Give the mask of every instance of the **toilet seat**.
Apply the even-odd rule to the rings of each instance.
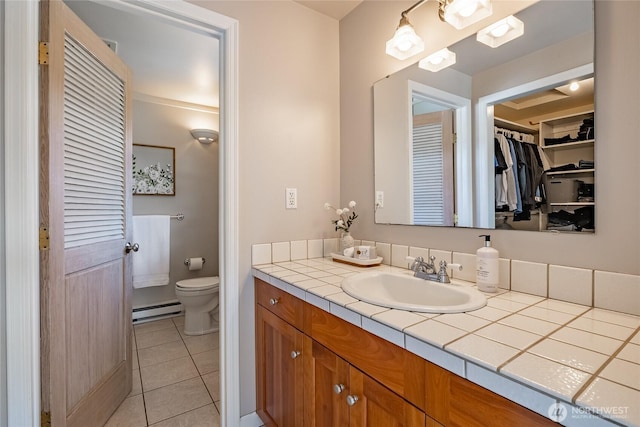
[[[213,289],[219,287],[220,280],[218,276],[213,276],[211,277],[204,277],[181,280],[176,282],[176,288],[185,291],[199,291]]]

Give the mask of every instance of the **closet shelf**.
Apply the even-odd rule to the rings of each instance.
[[[596,140],[592,139],[591,140],[587,140],[570,142],[558,144],[550,145],[543,145],[542,147],[546,150],[553,150],[558,151],[556,150],[570,149],[577,148],[581,146],[586,146],[593,145]]]
[[[571,174],[579,174],[586,173],[593,174],[595,171],[595,169],[575,169],[573,170],[559,171],[545,172],[547,176],[553,176]]]
[[[595,206],[595,202],[556,202],[554,203],[549,203],[550,206]]]

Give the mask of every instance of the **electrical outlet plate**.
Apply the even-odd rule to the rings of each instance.
[[[297,189],[295,188],[286,188],[285,197],[286,210],[287,209],[297,209]]]
[[[376,191],[376,207],[381,208],[385,207],[384,206],[384,192],[382,191]]]

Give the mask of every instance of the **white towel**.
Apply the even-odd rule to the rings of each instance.
[[[133,241],[139,244],[139,251],[133,254],[133,288],[141,288],[153,286],[163,286],[169,284],[170,248],[170,217],[167,215],[141,215],[133,217]]]

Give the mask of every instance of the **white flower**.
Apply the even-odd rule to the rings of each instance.
[[[157,180],[160,176],[160,171],[154,168],[154,169],[149,170],[149,178],[151,178],[153,180]]]
[[[337,209],[330,205],[328,202],[324,203],[324,207],[326,210],[335,209],[335,213],[339,218],[331,221],[334,225],[336,231],[341,230],[348,232],[355,219],[358,217],[353,208],[356,204],[355,201],[351,201],[348,208]]]

